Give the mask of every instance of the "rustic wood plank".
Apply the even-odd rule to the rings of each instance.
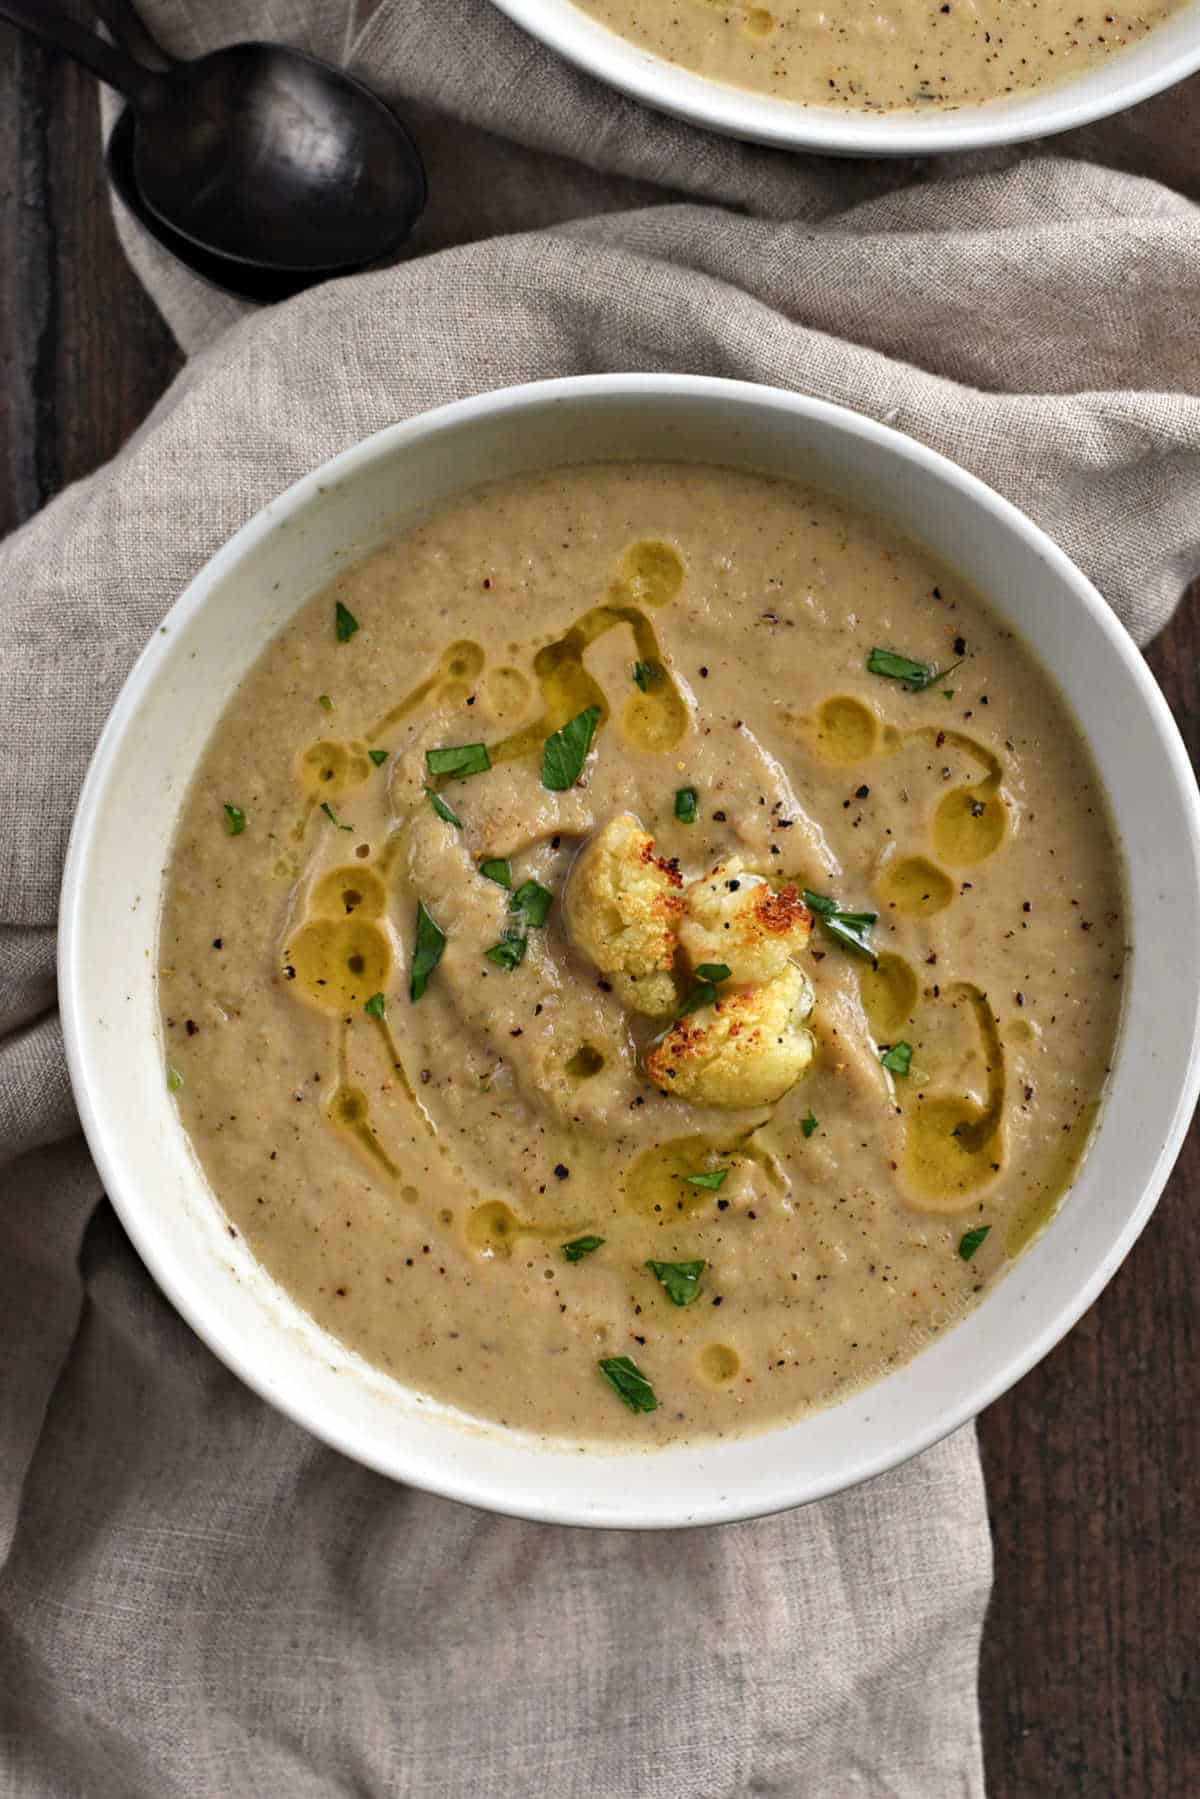
[[[981,1688],[991,1799],[1192,1799],[1200,1790],[1200,1750],[1193,1690],[1198,1654],[1197,1414],[1190,1383],[1197,1356],[1191,1218],[1200,1190],[1200,1133],[1196,1129],[1147,1234],[1102,1299],[1058,1350],[982,1419],[980,1429],[995,1537],[996,1587],[984,1644]],[[96,147],[95,89],[88,79],[0,27],[0,444],[0,532],[115,452],[169,380],[179,360],[165,328],[123,261],[113,233]],[[1198,588],[1149,657],[1182,726],[1194,760],[1200,757],[1200,593]]]

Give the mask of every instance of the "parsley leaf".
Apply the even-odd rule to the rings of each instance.
[[[600,707],[593,706],[586,709],[545,740],[543,752],[542,785],[552,791],[565,791],[573,786],[581,773],[601,715]]]
[[[462,822],[440,795],[430,788],[425,786],[424,791],[436,815],[445,822],[455,827],[462,828]]]
[[[908,1076],[913,1052],[912,1046],[905,1041],[899,1041],[884,1053],[881,1058],[883,1066],[897,1076]]]
[[[358,621],[339,599],[335,607],[335,635],[338,643],[347,643],[360,628]]]
[[[381,766],[388,760],[388,751],[380,749],[369,749],[368,754],[369,758],[375,766]]]
[[[373,1018],[382,1020],[385,1016],[385,998],[383,992],[377,992],[366,1002],[363,1009],[365,1014]]]
[[[328,694],[323,693],[318,696],[318,704],[325,712],[333,712],[335,708],[332,699]]]
[[[688,1183],[713,1191],[718,1191],[731,1171],[727,1168],[681,1177]]]
[[[901,682],[912,691],[922,691],[944,678],[961,663],[956,662],[946,669],[940,669],[935,665],[918,661],[893,651],[876,647],[870,651],[866,663],[867,672]]]
[[[671,1263],[648,1260],[644,1265],[658,1278],[672,1304],[682,1307],[692,1303],[699,1295],[701,1278],[705,1272],[706,1262],[702,1260],[689,1262]]]
[[[481,876],[507,889],[511,888],[512,877],[510,863],[503,859],[488,859],[480,862],[479,869]]]
[[[713,983],[721,982],[730,978],[731,971],[728,965],[721,963],[706,963],[697,966],[696,973],[701,980]]]
[[[969,1261],[988,1236],[991,1229],[991,1225],[983,1225],[974,1228],[964,1233],[958,1245],[958,1254],[965,1261]]]
[[[602,1246],[606,1240],[602,1237],[591,1235],[585,1235],[561,1245],[562,1252],[565,1260],[571,1263],[576,1263]]]
[[[628,1356],[601,1358],[597,1364],[601,1373],[628,1407],[635,1412],[653,1412],[658,1404],[652,1385]]]
[[[523,962],[526,953],[527,941],[523,933],[515,929],[505,931],[499,942],[484,951],[485,958],[510,972],[514,970]]]
[[[426,990],[429,979],[442,957],[447,939],[427,909],[423,901],[418,901],[415,944],[410,974],[410,1001],[414,1003],[422,997]]]
[[[430,775],[463,778],[489,770],[491,766],[487,746],[483,742],[429,750],[425,752],[426,765]]]
[[[543,927],[553,900],[551,892],[533,879],[528,879],[513,893],[509,903],[509,910],[523,915],[528,925],[532,927]]]
[[[835,901],[805,889],[802,896],[805,906],[819,915],[826,931],[844,945],[875,960],[875,952],[870,941],[870,929],[877,921],[877,913],[852,913],[841,910]]]
[[[245,812],[238,807],[229,803],[225,803],[223,808],[225,816],[227,834],[235,836],[242,834],[247,828],[247,818]]]
[[[181,1089],[184,1083],[182,1074],[173,1066],[168,1065],[166,1071],[166,1084],[169,1092],[176,1093]]]
[[[657,683],[661,672],[656,662],[639,660],[633,665],[632,672],[633,680],[640,690],[644,692]]]
[[[337,828],[348,832],[354,828],[350,825],[341,824],[328,802],[321,802],[320,809]]]
[[[700,1008],[717,1002],[716,984],[729,978],[731,971],[726,964],[700,964],[696,970],[698,981],[686,995],[679,1007],[676,1017],[683,1017]]]
[[[803,1134],[806,1139],[810,1138],[818,1127],[819,1122],[810,1109],[807,1116],[800,1121]]]
[[[674,809],[676,820],[690,825],[696,821],[698,814],[698,793],[695,787],[689,786],[678,789],[675,794]]]

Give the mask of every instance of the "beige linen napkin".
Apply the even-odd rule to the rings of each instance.
[[[131,1253],[77,1136],[54,1009],[53,918],[66,834],[88,753],[133,656],[193,572],[268,496],[363,434],[443,400],[513,381],[589,369],[688,368],[777,383],[851,404],[944,449],[1024,505],[1082,562],[1141,641],[1160,625],[1200,558],[1200,384],[1195,358],[1200,218],[1177,186],[1197,163],[1197,84],[1072,142],[955,165],[839,165],[726,143],[644,112],[555,61],[479,0],[388,0],[360,30],[331,1],[145,0],[168,45],[187,54],[257,31],[348,58],[410,116],[429,158],[433,197],[421,237],[401,267],[329,286],[257,316],[194,282],[124,222],[129,253],[193,360],[114,464],[63,495],[0,550],[0,769],[8,805],[0,855],[0,1792],[15,1799],[314,1799],[401,1794],[427,1799],[742,1799],[965,1799],[983,1792],[974,1679],[991,1555],[972,1432],[854,1493],[779,1519],[688,1534],[583,1533],[503,1521],[390,1485],[319,1446],[243,1389],[173,1315]]]

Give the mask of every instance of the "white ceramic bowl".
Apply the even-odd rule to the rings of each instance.
[[[809,107],[736,88],[672,64],[617,35],[566,0],[494,0],[509,17],[560,55],[621,91],[661,111],[730,136],[796,150],[850,156],[922,156],[1020,142],[1073,129],[1139,103],[1200,69],[1200,0],[1194,0],[1142,42],[1082,76],[1045,91],[945,113],[873,115],[839,108]]]
[[[701,377],[619,374],[545,382],[464,401],[388,429],[344,453],[270,503],[197,575],[135,665],[102,736],[81,797],[68,857],[61,908],[60,989],[70,1067],[84,1128],[114,1206],[153,1276],[194,1329],[250,1386],[326,1441],[381,1472],[459,1499],[531,1518],[611,1526],[670,1526],[748,1517],[816,1499],[900,1463],[979,1411],[1045,1354],[1096,1297],[1146,1223],[1177,1153],[1200,1086],[1200,800],[1177,729],[1139,654],[1088,581],[1035,526],[981,483],[909,438],[836,406],[777,390]],[[277,630],[343,560],[449,495],[487,479],[558,463],[634,456],[712,461],[812,480],[891,516],[981,586],[1055,671],[1094,749],[1125,844],[1134,946],[1125,1019],[1108,1102],[1080,1176],[1048,1229],[970,1317],[879,1384],[798,1423],[743,1441],[628,1455],[545,1447],[517,1433],[472,1422],[374,1372],[317,1328],[227,1233],[165,1088],[154,974],[163,871],[189,775],[235,686]]]

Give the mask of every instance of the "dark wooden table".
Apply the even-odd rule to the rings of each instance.
[[[1048,1359],[981,1419],[980,1429],[995,1539],[996,1581],[982,1659],[982,1704],[991,1799],[1195,1799],[1200,1795],[1198,1509],[1197,1351],[1193,1267],[1200,1197],[1200,1132],[1196,1128],[1151,1226],[1100,1302]],[[0,534],[113,454],[176,372],[180,359],[162,323],[125,264],[115,239],[97,156],[96,94],[90,81],[0,29]],[[1182,726],[1194,763],[1200,755],[1200,587],[1149,652],[1151,663]]]

